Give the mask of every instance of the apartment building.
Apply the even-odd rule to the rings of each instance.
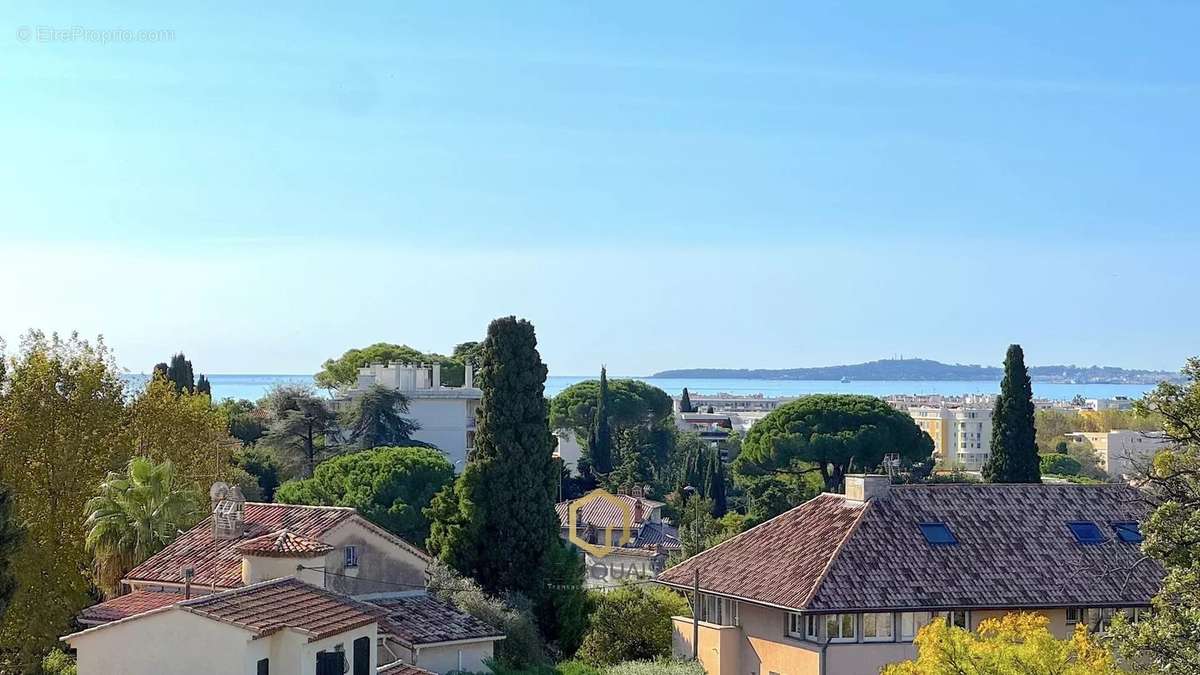
[[[978,471],[982,469],[990,455],[993,401],[988,397],[966,397],[955,401],[944,401],[936,405],[920,405],[907,407],[906,410],[920,428],[930,435],[934,442],[934,456],[940,469],[948,470],[955,469]]]
[[[714,412],[752,412],[767,413],[790,401],[795,400],[795,397],[766,397],[760,394],[756,395],[737,395],[721,393],[716,395],[689,394],[689,398],[694,409],[698,412],[705,412],[711,407]],[[681,397],[673,397],[675,411],[680,412]]]
[[[1159,589],[1164,570],[1141,555],[1138,524],[1149,512],[1127,485],[970,484],[892,485],[886,476],[847,475],[846,494],[824,494],[664,571],[656,581],[687,594],[698,583],[700,594],[692,603],[696,618],[674,617],[673,649],[677,657],[690,658],[694,649],[709,675],[858,675],[877,672],[887,664],[916,657],[913,637],[928,621],[941,620],[975,630],[983,620],[1014,611],[1035,611],[1048,617],[1053,634],[1067,639],[1080,621],[1101,632],[1116,611],[1135,616]]]
[[[1115,430],[1106,432],[1075,432],[1065,435],[1071,441],[1087,441],[1095,452],[1099,466],[1112,477],[1118,479],[1130,477],[1137,473],[1139,466],[1144,465],[1159,451],[1170,447],[1170,441],[1160,432],[1145,432],[1129,430]]]
[[[473,369],[470,363],[466,365],[464,387],[448,387],[441,384],[440,365],[386,363],[370,365],[359,369],[355,385],[338,391],[333,402],[334,411],[342,412],[352,406],[354,401],[376,385],[402,392],[407,397],[409,410],[406,416],[418,423],[420,427],[413,435],[413,439],[432,444],[444,453],[457,471],[461,471],[474,444],[476,410],[482,398],[482,391],[474,385]]]

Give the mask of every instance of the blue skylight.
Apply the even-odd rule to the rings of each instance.
[[[1079,543],[1084,544],[1099,544],[1105,542],[1106,540],[1099,527],[1093,522],[1070,522],[1068,526]]]
[[[1117,536],[1122,542],[1129,543],[1142,543],[1143,537],[1136,522],[1116,522],[1111,524]]]
[[[928,543],[934,545],[950,545],[957,544],[957,540],[951,532],[946,524],[942,523],[921,523],[919,526],[922,533]]]

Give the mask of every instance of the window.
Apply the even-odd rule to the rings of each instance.
[[[956,539],[949,529],[944,523],[921,523],[919,527],[927,542],[932,545],[952,545],[957,543]]]
[[[264,659],[258,660],[256,664],[256,675],[269,675],[269,659],[265,658]]]
[[[358,567],[359,563],[357,550],[357,546],[346,546],[344,549],[344,567],[349,568],[353,568]]]
[[[900,638],[904,641],[911,641],[919,631],[923,627],[931,621],[931,612],[904,612],[900,614]]]
[[[1117,522],[1112,524],[1114,531],[1119,539],[1123,542],[1128,543],[1141,543],[1143,539],[1137,523],[1133,522]]]
[[[934,614],[938,617],[947,620],[950,626],[967,629],[969,626],[967,610],[954,610],[952,611],[941,611]]]
[[[851,642],[857,640],[856,625],[856,615],[852,614],[833,614],[829,615],[825,615],[825,631],[830,642]]]
[[[1099,528],[1095,523],[1089,522],[1069,522],[1068,526],[1078,542],[1081,544],[1090,545],[1104,543],[1106,540]]]
[[[321,651],[316,654],[316,675],[344,675],[345,669],[345,664],[344,653],[340,651]]]
[[[788,612],[787,634],[792,637],[801,638],[805,637],[806,618],[810,618],[798,613]]]
[[[738,625],[738,616],[739,608],[736,600],[705,594],[701,594],[700,620],[717,625],[728,626]]]
[[[892,613],[865,613],[862,615],[863,627],[863,641],[893,641],[894,637],[894,619]]]
[[[819,615],[806,615],[806,638],[815,641],[820,641],[820,627],[821,623]]]
[[[371,651],[370,638],[366,637],[362,637],[354,640],[353,645],[353,675],[371,675],[371,662],[370,655]]]
[[[1080,620],[1083,612],[1082,608],[1066,608],[1066,624],[1077,624]]]

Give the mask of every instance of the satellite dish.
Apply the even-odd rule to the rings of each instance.
[[[229,490],[229,485],[223,482],[218,481],[213,484],[210,489],[210,499],[214,501],[221,500],[225,498]]]

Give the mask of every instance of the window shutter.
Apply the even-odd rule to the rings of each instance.
[[[370,638],[366,637],[357,638],[353,643],[353,675],[370,675],[371,671],[370,656]]]
[[[269,675],[269,659],[265,658],[258,661],[256,665],[256,675]]]

